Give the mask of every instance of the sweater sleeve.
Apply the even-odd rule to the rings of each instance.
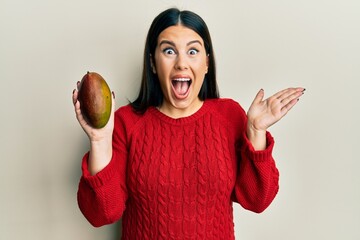
[[[235,140],[236,138],[235,148],[237,159],[237,173],[234,191],[234,201],[239,203],[245,209],[258,213],[263,212],[271,203],[277,194],[279,187],[279,173],[272,155],[272,151],[274,146],[274,139],[268,131],[266,134],[267,145],[265,150],[257,151],[255,150],[246,135],[247,115],[238,103],[236,107],[238,110],[234,119],[237,119],[235,125],[236,130],[234,132],[236,133]]]
[[[124,124],[116,112],[115,117],[115,126],[113,134],[113,154],[110,163],[102,170],[95,175],[92,176],[88,170],[88,161],[89,153],[86,153],[82,161],[82,175],[79,183],[77,196],[79,208],[88,221],[95,227],[99,227],[104,225],[113,223],[121,218],[122,214],[125,209],[126,200],[128,195],[126,185],[126,164],[127,158],[126,133]]]
[[[242,146],[238,146],[238,168],[235,188],[234,191],[236,201],[242,205],[246,209],[258,213],[263,212],[271,203],[277,194],[279,187],[278,183],[279,181],[279,173],[272,155],[272,150],[274,145],[274,141],[270,133],[266,132],[267,148],[261,151],[255,151],[250,142],[244,133],[243,139],[244,141]]]

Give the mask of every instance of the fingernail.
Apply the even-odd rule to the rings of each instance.
[[[302,92],[303,92],[307,89],[304,88]]]

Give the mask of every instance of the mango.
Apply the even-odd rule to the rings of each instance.
[[[111,114],[112,102],[112,94],[109,87],[107,83],[101,75],[95,72],[87,72],[83,77],[80,83],[78,95],[78,99],[80,103],[81,112],[88,124],[95,128],[99,129],[105,126],[109,120]]]

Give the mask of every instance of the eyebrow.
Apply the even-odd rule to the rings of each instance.
[[[162,40],[159,45],[160,46],[163,44],[168,44],[175,47],[176,46],[174,42],[172,41],[166,40]],[[197,43],[201,45],[202,47],[202,43],[198,40],[194,40],[189,42],[188,41],[187,46]]]

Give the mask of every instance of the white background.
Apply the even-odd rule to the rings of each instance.
[[[142,57],[146,34],[153,18],[162,11],[173,6],[194,11],[205,19],[212,35],[218,70],[218,80],[221,96],[236,99],[246,110],[259,89],[264,88],[267,96],[288,86],[303,86],[308,90],[297,106],[281,121],[270,129],[276,140],[274,153],[281,176],[279,194],[270,207],[260,215],[249,212],[236,205],[234,211],[236,239],[253,240],[267,239],[290,240],[356,240],[360,239],[360,159],[357,152],[359,148],[360,30],[360,0],[319,0],[287,1],[283,0],[223,1],[198,0],[194,1],[138,0],[125,1],[65,0],[0,0],[0,165],[0,240],[25,239],[34,240],[65,239],[72,240],[119,239],[119,224],[95,229],[87,222],[78,209],[76,198],[77,185],[80,177],[80,161],[88,146],[88,140],[76,121],[70,94],[87,70],[101,73],[115,92],[117,108],[137,96],[142,67]]]

